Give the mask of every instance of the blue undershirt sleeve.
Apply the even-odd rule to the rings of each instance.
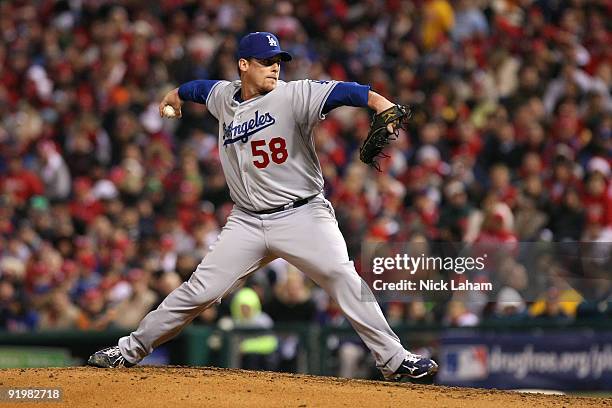
[[[210,92],[213,87],[220,80],[195,80],[182,84],[179,88],[178,92],[180,99],[186,101],[190,101],[202,104],[205,104],[207,99]]]
[[[362,85],[355,82],[338,82],[329,95],[323,107],[322,113],[326,114],[335,108],[341,106],[367,107],[369,89],[370,91],[370,86],[366,85]]]

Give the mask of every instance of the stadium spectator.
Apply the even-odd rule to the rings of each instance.
[[[566,312],[562,306],[559,289],[555,287],[551,287],[546,291],[545,298],[540,300],[530,308],[530,314],[532,318],[561,322],[565,322],[571,319],[570,315]]]
[[[117,317],[113,321],[113,325],[121,328],[130,329],[135,328],[142,319],[151,309],[157,300],[156,294],[149,287],[150,275],[140,269],[132,269],[127,276],[130,283],[130,294],[118,304],[114,308]]]
[[[290,267],[284,277],[275,284],[274,289],[274,293],[271,299],[264,305],[264,309],[275,323],[300,323],[309,324],[314,323],[317,311],[316,306],[311,297],[310,290],[306,285],[304,275],[294,267]],[[281,371],[290,372],[297,372],[297,361],[299,350],[305,346],[299,343],[299,337],[296,335],[279,335],[279,360],[277,368]]]
[[[504,281],[504,285],[499,291],[497,295],[494,311],[494,317],[502,319],[520,319],[526,317],[527,306],[524,297],[525,292],[529,283],[529,279],[526,268],[522,265],[518,263],[511,258],[506,258],[505,262],[500,262],[500,274]]]
[[[7,172],[0,177],[0,186],[1,190],[15,206],[18,209],[23,209],[30,198],[36,195],[43,195],[44,189],[42,182],[38,176],[33,172],[24,167],[22,159],[16,155],[9,157]]]
[[[446,310],[446,313],[443,319],[443,323],[449,326],[454,327],[469,327],[478,325],[480,320],[478,316],[469,310],[466,304],[461,300],[453,300],[448,303]]]
[[[108,308],[108,303],[106,300],[102,291],[96,288],[91,288],[84,293],[80,298],[81,312],[77,319],[76,324],[77,328],[84,330],[104,330],[111,325],[111,323],[115,317],[115,313],[112,309]]]
[[[458,0],[454,6],[455,8],[455,23],[451,32],[453,40],[459,43],[471,39],[475,36],[485,36],[488,32],[488,23],[485,16],[482,11],[478,8],[473,0]]]
[[[77,321],[81,313],[78,307],[72,303],[66,291],[61,288],[54,290],[54,291],[49,299],[49,303],[42,308],[38,325],[38,330],[50,330],[73,329],[77,327]]]
[[[432,302],[426,302],[420,299],[415,299],[408,304],[406,318],[408,323],[413,324],[430,324],[435,322],[435,316],[431,310]]]
[[[438,223],[440,231],[440,238],[447,241],[454,242],[459,242],[463,241],[467,226],[467,220],[473,210],[471,204],[469,203],[467,193],[464,186],[460,181],[455,180],[448,183],[444,189],[446,204],[442,208]]]
[[[231,314],[234,327],[240,329],[271,329],[274,323],[268,314],[261,310],[261,302],[257,293],[252,288],[243,288],[236,292],[231,301]],[[240,341],[239,347],[241,355],[241,367],[245,369],[262,370],[272,370],[276,368],[276,352],[278,348],[278,341],[275,335],[271,334],[263,334],[259,335],[247,335],[246,338]]]
[[[67,165],[63,157],[56,149],[55,145],[51,142],[46,141],[38,144],[38,152],[41,158],[42,164],[40,171],[40,175],[45,187],[45,196],[51,200],[62,200],[67,198],[71,190],[71,176]]]

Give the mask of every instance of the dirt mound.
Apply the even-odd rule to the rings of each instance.
[[[63,399],[61,403],[18,404],[19,407],[31,406],[68,407],[198,407],[318,407],[322,406],[357,407],[493,407],[612,407],[612,399],[586,398],[505,392],[501,391],[340,379],[334,378],[228,369],[177,367],[141,367],[111,370],[78,367],[70,368],[12,369],[0,370],[0,387],[62,387]],[[0,405],[7,406],[6,401],[0,401]]]

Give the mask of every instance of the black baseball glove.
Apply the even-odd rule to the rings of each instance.
[[[380,157],[390,157],[382,152],[385,147],[393,140],[398,138],[400,129],[405,129],[408,121],[411,115],[411,107],[403,105],[395,105],[382,112],[373,115],[372,121],[368,135],[360,148],[360,157],[361,161],[376,168],[380,172],[380,166],[377,159]],[[392,124],[393,132],[389,132],[389,124]]]

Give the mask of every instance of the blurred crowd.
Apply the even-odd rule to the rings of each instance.
[[[369,130],[370,114],[366,109],[338,108],[318,128],[315,135],[327,196],[333,203],[352,258],[359,264],[363,240],[477,243],[493,246],[528,242],[612,242],[612,96],[611,2],[604,0],[366,0],[252,1],[238,0],[24,1],[0,1],[0,330],[17,331],[74,328],[100,330],[111,327],[132,328],[170,292],[188,278],[216,238],[232,206],[217,155],[217,124],[203,105],[185,104],[181,121],[162,120],[157,105],[166,91],[192,79],[236,79],[236,42],[245,33],[258,30],[275,32],[295,60],[281,67],[284,80],[302,79],[358,81],[398,103],[413,105],[411,125],[390,148],[379,173],[358,161],[358,145]],[[441,304],[423,299],[382,304],[392,325],[439,322],[452,326],[470,326],[488,318],[545,318],[567,320],[580,316],[612,316],[612,271],[606,268],[573,268],[561,258],[542,254],[536,276],[526,272],[518,256],[503,260],[504,282],[486,299],[450,298]],[[204,311],[195,323],[266,327],[279,322],[299,321],[341,326],[346,324],[336,304],[289,265],[279,261],[253,275],[237,306],[230,303]],[[295,339],[273,340],[265,337],[244,345],[245,355],[280,348],[287,361],[295,358]],[[527,298],[530,278],[539,280],[547,290]],[[591,282],[588,295],[576,289],[573,279]],[[610,266],[606,248],[598,259]],[[354,353],[351,341],[342,353]]]

